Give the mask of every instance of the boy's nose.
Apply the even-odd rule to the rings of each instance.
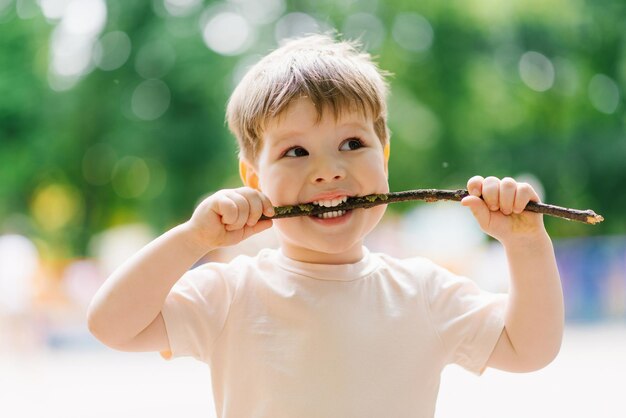
[[[322,183],[330,181],[331,179],[330,177],[317,177],[315,180],[316,183]],[[343,179],[343,176],[339,175],[332,176],[332,180],[339,180]]]
[[[318,163],[312,174],[312,178],[315,183],[322,183],[340,180],[344,179],[346,174],[344,168],[340,164],[333,162],[329,162],[327,161]]]

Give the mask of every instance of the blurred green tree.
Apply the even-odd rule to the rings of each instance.
[[[400,0],[283,1],[279,0],[212,2],[197,0],[155,0],[148,2],[90,0],[57,2],[0,0],[0,231],[15,230],[37,238],[55,258],[86,254],[90,236],[111,226],[142,219],[160,231],[187,218],[198,200],[215,189],[238,186],[235,142],[224,125],[224,108],[230,92],[247,67],[284,37],[335,28],[349,38],[359,37],[383,68],[396,74],[391,78],[390,125],[392,131],[391,190],[427,187],[458,188],[473,174],[538,178],[550,203],[598,211],[607,221],[594,228],[566,222],[547,220],[550,231],[555,237],[624,233],[626,196],[620,189],[626,182],[626,149],[624,99],[626,80],[626,37],[623,32],[626,4],[618,1],[576,2],[561,0],[498,3],[486,0],[417,3]]]

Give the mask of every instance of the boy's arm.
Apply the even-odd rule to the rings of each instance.
[[[235,244],[272,226],[272,220],[258,221],[262,214],[273,216],[273,207],[268,198],[258,191],[245,187],[240,189],[222,190],[204,200],[196,209],[190,220],[168,231],[150,243],[118,268],[97,292],[88,309],[88,325],[91,332],[105,344],[113,348],[128,351],[165,351],[170,348],[161,311],[164,302],[172,287],[195,262],[206,253],[219,247]]]
[[[497,239],[503,244],[507,256],[511,278],[509,298],[505,316],[505,327],[488,361],[487,366],[509,371],[520,372],[534,371],[546,366],[556,357],[561,345],[564,322],[564,306],[559,274],[551,241],[544,227],[542,215],[523,211],[529,200],[540,201],[537,195],[529,184],[515,182],[511,177],[500,180],[494,177],[483,178],[477,175],[468,181],[469,196],[461,203],[471,208],[483,231]]]

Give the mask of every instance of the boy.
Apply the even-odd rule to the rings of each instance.
[[[315,216],[259,221],[262,214],[273,216],[273,206],[306,203],[334,206],[348,197],[388,192],[389,137],[386,122],[386,86],[383,73],[350,43],[336,42],[325,36],[312,36],[292,41],[265,57],[249,71],[232,95],[227,110],[229,125],[240,143],[240,174],[246,187],[219,191],[201,202],[189,220],[162,235],[121,266],[103,285],[90,306],[88,320],[91,332],[109,347],[130,351],[159,351],[166,357],[188,355],[210,364],[218,417],[433,417],[442,367],[454,362],[480,375],[487,366],[517,372],[537,370],[551,362],[559,350],[563,328],[563,304],[559,277],[551,243],[540,215],[522,211],[529,200],[539,200],[532,187],[507,179],[474,177],[467,182],[470,195],[461,203],[470,208],[484,231],[499,240],[505,247],[512,277],[509,296],[484,293],[470,280],[456,276],[422,258],[400,260],[381,254],[373,254],[363,247],[363,240],[383,216],[385,206]],[[228,264],[210,263],[188,271],[205,253],[220,247],[235,244],[274,225],[281,249],[264,249],[255,257],[240,256]]]

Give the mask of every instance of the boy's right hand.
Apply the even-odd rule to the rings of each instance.
[[[234,245],[261,231],[268,229],[272,226],[272,220],[259,220],[262,215],[273,216],[274,212],[273,206],[269,199],[260,191],[247,187],[243,187],[235,189],[224,189],[217,192],[202,201],[195,210],[187,225],[199,244],[209,251],[221,247]]]

